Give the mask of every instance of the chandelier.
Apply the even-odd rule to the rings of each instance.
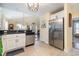
[[[34,12],[37,12],[39,8],[39,3],[27,3],[28,9]]]

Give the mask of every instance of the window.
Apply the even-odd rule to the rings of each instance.
[[[74,25],[74,31],[75,33],[79,33],[79,22],[75,22]]]

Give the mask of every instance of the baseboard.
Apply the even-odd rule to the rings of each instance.
[[[64,52],[66,52],[67,53],[73,50],[73,48],[70,48],[66,49],[65,47]]]
[[[32,44],[26,45],[26,47],[34,45],[34,43]]]

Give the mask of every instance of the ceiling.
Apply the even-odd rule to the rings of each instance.
[[[79,3],[71,3],[68,5],[72,8],[71,11],[73,12],[77,12],[78,14],[79,10]]]
[[[0,6],[3,7],[14,10],[23,12],[30,16],[30,15],[33,16],[31,15],[35,16],[33,15],[38,16],[39,16],[43,15],[48,12],[55,12],[55,11],[64,7],[64,4],[62,3],[39,3],[39,10],[37,12],[33,12],[29,10],[27,6],[25,6],[25,3],[0,3]],[[26,2],[26,4],[27,4],[27,3]]]

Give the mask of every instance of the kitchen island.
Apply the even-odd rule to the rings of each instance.
[[[2,30],[1,32],[0,30],[0,35],[2,43],[2,49],[4,49],[0,51],[2,51],[2,55],[6,55],[6,53],[12,51],[23,48],[25,51],[25,46],[29,45],[34,44],[34,40],[35,40],[34,37],[35,39],[34,34],[34,33],[26,31],[27,30],[12,30],[14,31],[6,30]],[[34,38],[32,39],[28,39],[30,38]],[[34,35],[32,36],[29,35]],[[29,38],[27,37],[29,36]]]

